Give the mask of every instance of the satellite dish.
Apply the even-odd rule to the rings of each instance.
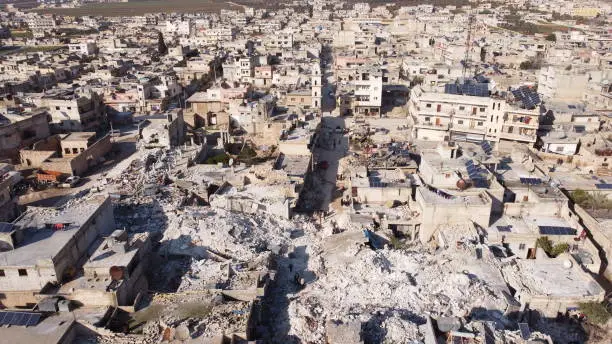
[[[234,162],[233,158],[230,158],[228,164],[230,166],[232,166]]]

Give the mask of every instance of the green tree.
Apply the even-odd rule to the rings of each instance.
[[[160,32],[158,32],[158,53],[161,55],[163,55],[167,53],[167,47],[164,41],[163,34]]]
[[[569,245],[566,243],[560,243],[553,245],[549,238],[546,236],[537,239],[536,246],[542,248],[546,253],[549,257],[554,258],[561,254],[565,252],[569,249]]]
[[[581,189],[577,189],[573,191],[572,191],[570,195],[573,201],[577,204],[581,205],[581,206],[585,204],[585,203],[589,198],[589,196],[587,192]]]

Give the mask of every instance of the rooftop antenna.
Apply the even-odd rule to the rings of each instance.
[[[464,59],[463,69],[462,74],[464,79],[465,79],[467,75],[470,68],[469,64],[471,52],[471,44],[473,32],[474,15],[470,13],[468,16],[468,20],[467,33],[466,44],[465,42],[466,49]]]

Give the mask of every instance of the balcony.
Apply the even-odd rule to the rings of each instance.
[[[523,142],[528,142],[532,143],[536,142],[537,137],[535,133],[531,134],[512,133],[504,132],[503,131],[499,133],[498,132],[499,138],[504,139]]]
[[[431,129],[440,130],[444,130],[444,131],[448,130],[450,126],[449,125],[448,123],[438,123],[438,124],[430,122],[419,122],[414,125],[417,128]]]

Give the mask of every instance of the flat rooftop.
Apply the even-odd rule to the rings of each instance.
[[[525,184],[526,179],[539,179],[540,183],[544,182],[546,177],[538,170],[533,165],[533,169],[529,168],[523,163],[505,162],[501,162],[495,171],[498,178],[503,181],[506,187],[525,187],[532,186],[532,184]]]
[[[352,181],[352,185],[356,187],[370,187],[374,188],[381,187],[405,187],[407,188],[411,186],[411,182],[408,176],[405,175],[402,171],[398,169],[392,170],[379,170],[369,171],[367,177],[355,177]]]
[[[306,155],[288,155],[282,154],[278,159],[276,163],[275,168],[286,172],[288,176],[304,177],[309,167],[310,161],[310,156]]]
[[[78,231],[83,224],[96,212],[105,201],[107,197],[98,197],[73,205],[67,209],[59,210],[51,208],[29,208],[14,224],[17,231],[23,231],[23,239],[12,251],[0,252],[0,266],[32,266],[46,260],[51,264],[51,260],[58,254]],[[53,224],[65,224],[62,230],[53,230]]]
[[[96,132],[73,132],[69,134],[62,138],[62,141],[87,141],[92,138],[96,136]]]
[[[514,234],[530,234],[539,236],[542,235],[555,235],[553,234],[546,234],[540,233],[540,227],[574,228],[575,234],[566,234],[574,236],[579,234],[579,230],[575,228],[567,221],[560,217],[535,214],[527,216],[510,216],[504,215],[489,227],[489,233],[498,233],[499,235]]]
[[[103,268],[115,266],[127,266],[138,252],[139,248],[143,246],[149,236],[149,233],[138,233],[128,236],[126,252],[116,252],[113,248],[112,243],[107,240],[103,241],[83,267],[86,271],[89,268]]]
[[[604,290],[594,279],[581,270],[581,268],[575,264],[569,269],[565,267],[563,259],[539,259],[535,260],[525,259],[516,260],[523,285],[528,288],[532,295],[546,295],[556,297],[569,297],[592,296],[603,294]]]
[[[480,205],[484,205],[491,202],[480,195],[457,196],[441,191],[445,194],[449,196],[446,197],[443,195],[430,190],[426,187],[418,187],[417,192],[421,194],[426,202],[432,204],[463,204]]]

